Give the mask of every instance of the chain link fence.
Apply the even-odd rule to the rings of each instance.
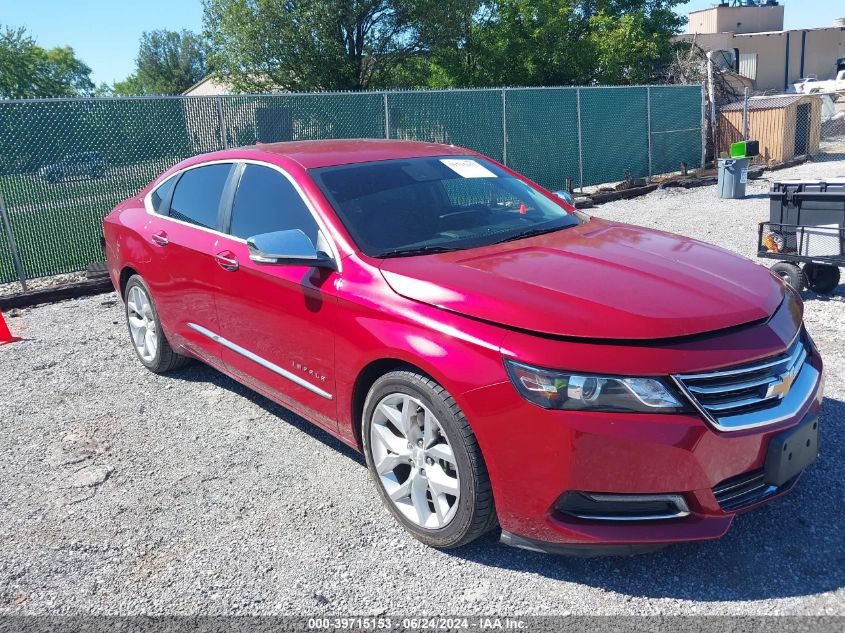
[[[465,146],[494,158],[548,188],[561,189],[568,183],[581,187],[702,166],[702,87],[680,86],[530,88],[340,93],[0,101],[0,209],[5,220],[0,229],[0,283],[77,271],[102,258],[101,220],[117,202],[133,195],[164,170],[183,159],[200,153],[261,142],[334,138],[375,138],[414,139]]]
[[[759,144],[759,154],[751,163],[772,166],[805,160],[824,161],[845,159],[845,99],[833,94],[796,94],[747,96],[739,101],[723,105],[719,109],[719,156],[729,156],[730,144],[744,140],[757,140]]]

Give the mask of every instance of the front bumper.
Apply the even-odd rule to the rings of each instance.
[[[529,549],[582,555],[632,553],[676,542],[715,539],[725,534],[737,512],[749,510],[790,491],[798,477],[735,509],[724,510],[713,489],[747,472],[750,476],[764,467],[769,442],[774,435],[797,425],[808,416],[817,415],[822,401],[823,380],[819,380],[808,398],[792,417],[759,428],[722,432],[707,424],[699,415],[589,413],[545,410],[522,399],[508,381],[463,394],[463,405],[473,425],[489,468],[504,543]],[[683,518],[656,521],[606,521],[584,520],[565,515],[554,508],[563,493],[570,491],[640,494],[682,494],[691,512]],[[814,351],[809,360],[821,374],[821,360]]]
[[[625,556],[652,552],[662,548],[667,544],[646,544],[622,545],[616,544],[608,545],[576,544],[558,543],[543,541],[539,541],[524,537],[502,530],[500,540],[504,545],[541,553],[589,558],[603,556]]]

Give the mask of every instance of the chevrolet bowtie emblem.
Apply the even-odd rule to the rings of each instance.
[[[769,385],[767,390],[766,397],[777,396],[780,400],[788,393],[795,379],[795,375],[793,372],[789,372],[779,377],[778,381]]]

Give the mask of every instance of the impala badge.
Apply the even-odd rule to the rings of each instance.
[[[299,362],[295,361],[291,361],[292,367],[299,372],[306,374],[314,378],[320,382],[325,382],[327,379],[326,375],[322,374],[307,366]]]

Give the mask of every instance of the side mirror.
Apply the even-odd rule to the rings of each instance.
[[[571,206],[575,206],[573,197],[567,190],[563,190],[553,192],[556,196],[563,200]]]
[[[246,239],[250,254],[250,259],[256,263],[278,265],[302,265],[337,270],[337,264],[326,252],[318,251],[308,236],[302,231],[298,229],[273,232],[257,235]]]

